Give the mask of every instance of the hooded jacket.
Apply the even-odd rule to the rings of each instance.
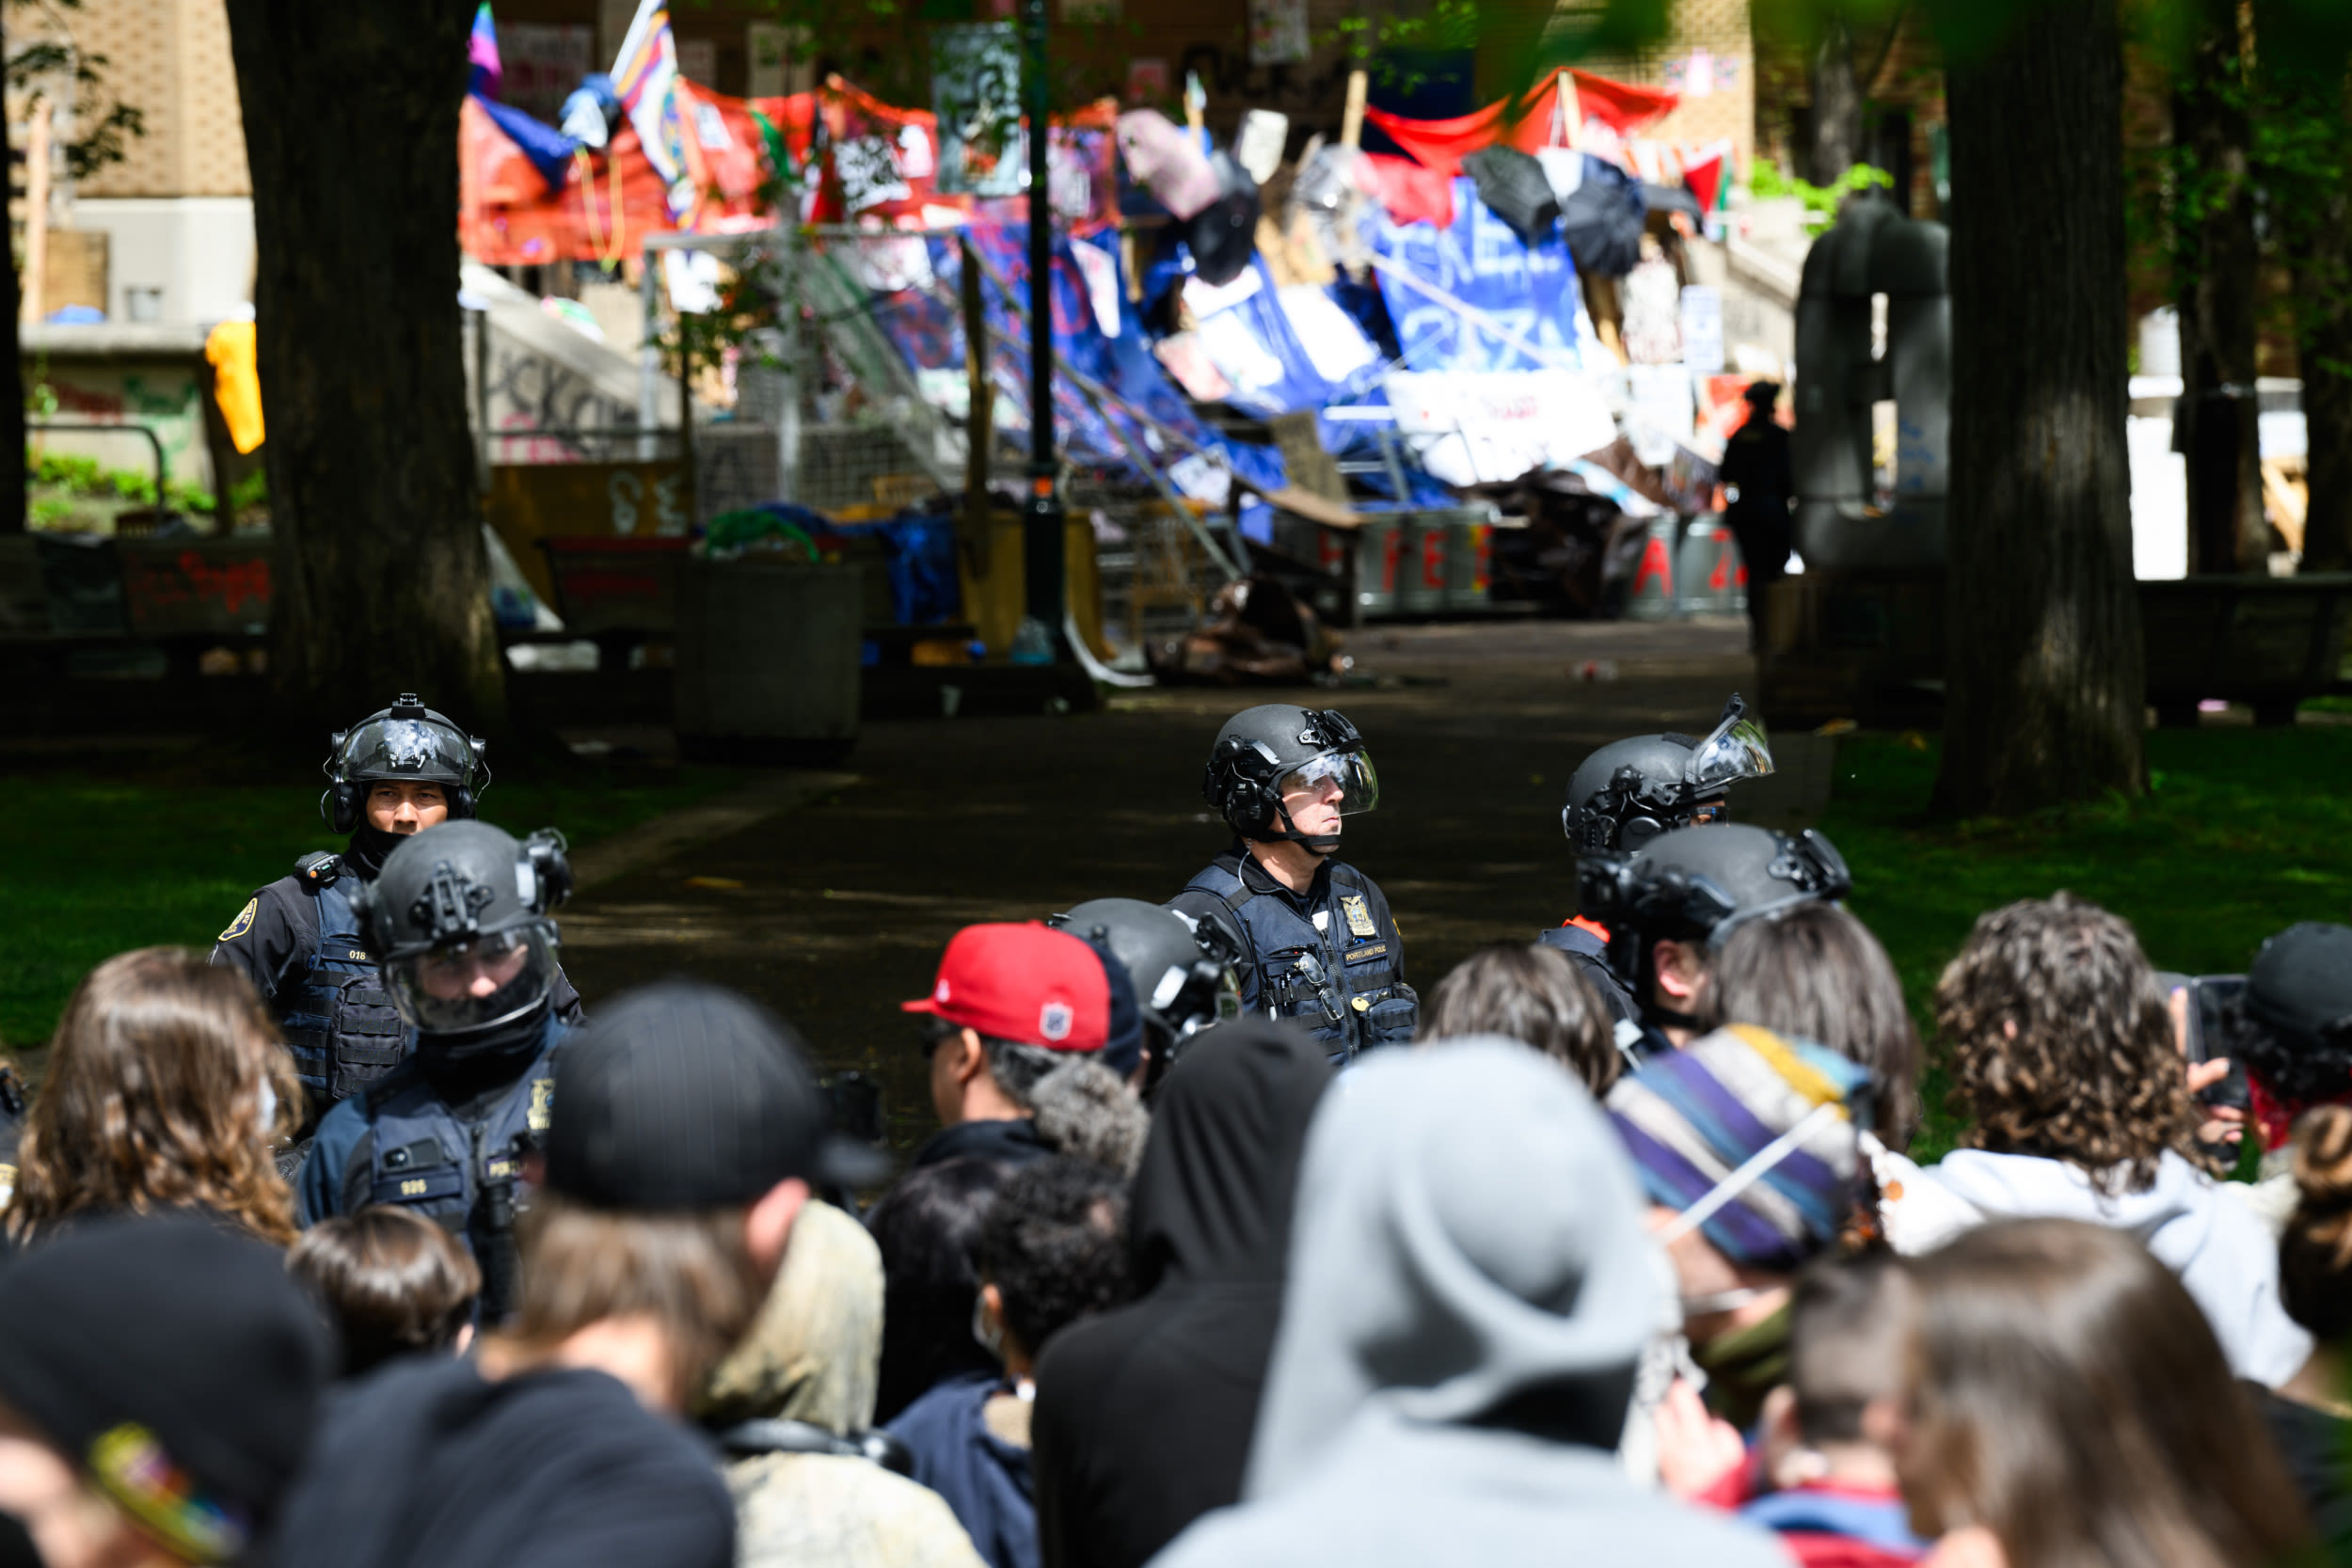
[[[2175,1152],[2162,1154],[2153,1184],[2147,1191],[2110,1196],[2096,1190],[2087,1171],[2053,1158],[1967,1149],[1953,1151],[1933,1167],[1921,1168],[1900,1156],[1873,1149],[1889,1242],[1899,1252],[1929,1252],[1974,1225],[2005,1219],[2035,1217],[2071,1218],[2129,1232],[2176,1276],[2203,1311],[2235,1374],[2272,1388],[2291,1379],[2312,1354],[2312,1338],[2287,1316],[2280,1297],[2277,1244],[2250,1208]]]
[[[1278,1323],[1299,1158],[1316,1104],[1332,1080],[1324,1047],[1299,1031],[1261,1019],[1246,1019],[1204,1032],[1191,1042],[1161,1089],[1133,1195],[1129,1227],[1138,1301],[1057,1334],[1039,1366],[1033,1430],[1041,1555],[1046,1568],[1139,1568],[1203,1512],[1236,1502]]]
[[[829,1204],[810,1202],[796,1218],[783,1264],[753,1329],[711,1375],[697,1402],[697,1415],[713,1429],[763,1418],[805,1423],[844,1437],[863,1433],[872,1424],[881,1349],[884,1278],[878,1246],[855,1220]],[[737,1568],[980,1568],[981,1560],[947,1505],[937,1494],[863,1457],[772,1450],[732,1460],[725,1472],[738,1512]]]
[[[1786,1560],[1772,1537],[1642,1489],[1610,1453],[1624,1425],[1637,1359],[1664,1311],[1663,1271],[1642,1224],[1642,1201],[1617,1140],[1590,1097],[1561,1067],[1518,1044],[1486,1037],[1432,1051],[1381,1053],[1355,1068],[1314,1117],[1301,1168],[1285,1303],[1241,1507],[1200,1519],[1155,1561],[1169,1568],[1347,1564],[1352,1568],[1473,1563],[1488,1568],[1638,1560],[1645,1568],[1749,1568]]]

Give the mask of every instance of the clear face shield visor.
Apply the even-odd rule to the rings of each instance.
[[[1295,812],[1303,805],[1332,804],[1343,816],[1374,810],[1378,799],[1378,777],[1367,751],[1324,752],[1284,775],[1277,785],[1285,808]]]
[[[395,1006],[405,1020],[425,1034],[454,1034],[491,1026],[517,1017],[548,999],[557,969],[555,931],[550,922],[536,921],[455,943],[388,958],[383,965]]]
[[[1738,781],[1766,776],[1775,770],[1762,721],[1750,717],[1736,698],[1718,725],[1696,748],[1685,768],[1686,796],[1705,797],[1718,794]],[[1694,814],[1693,820],[1712,819]]]

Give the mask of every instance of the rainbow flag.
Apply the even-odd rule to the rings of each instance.
[[[665,0],[644,0],[621,45],[612,74],[618,97],[648,161],[668,186],[668,202],[674,219],[682,217],[694,204],[697,195],[691,179],[675,43]]]

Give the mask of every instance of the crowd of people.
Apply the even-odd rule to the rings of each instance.
[[[2352,928],[2294,926],[2227,983],[2160,978],[2125,920],[2064,892],[1985,912],[1933,988],[1932,1038],[1962,1123],[1959,1148],[1915,1161],[1927,1047],[1834,846],[1728,820],[1770,748],[1735,697],[1711,735],[1637,736],[1580,768],[1562,822],[1578,853],[1578,906],[1559,928],[1471,954],[1421,998],[1378,884],[1336,859],[1344,817],[1378,798],[1364,738],[1339,714],[1269,705],[1225,726],[1203,783],[1233,842],[1168,904],[1101,897],[1042,922],[966,927],[904,1012],[940,1126],[900,1170],[850,1130],[793,1028],[744,997],[680,979],[582,1006],[555,959],[568,870],[560,835],[517,840],[480,820],[481,747],[407,697],[335,739],[328,800],[351,847],[257,893],[210,954],[147,948],[101,963],[65,1006],[18,1136],[0,1236],[0,1568],[252,1562],[382,1568],[614,1564],[965,1568],[1592,1562],[1828,1568],[2241,1568],[2324,1560],[2352,1545]]]

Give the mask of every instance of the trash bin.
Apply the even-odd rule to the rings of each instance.
[[[1629,619],[1651,621],[1671,620],[1677,616],[1675,549],[1682,519],[1670,514],[1650,520],[1645,527],[1644,547],[1628,594],[1625,613]]]
[[[1679,614],[1740,614],[1746,610],[1746,570],[1732,533],[1719,515],[1709,514],[1687,518],[1676,562],[1677,604]]]
[[[687,559],[677,578],[674,721],[683,755],[831,766],[848,755],[858,733],[863,610],[860,568],[747,558],[725,562]]]
[[[1355,532],[1358,609],[1360,616],[1387,615],[1396,611],[1400,572],[1400,551],[1403,542],[1398,517],[1392,515],[1368,515]]]
[[[1483,611],[1489,604],[1492,526],[1486,518],[1474,513],[1461,515],[1449,526],[1447,607],[1452,611]]]
[[[1399,568],[1395,599],[1396,611],[1406,614],[1430,614],[1445,610],[1451,572],[1449,554],[1450,524],[1454,515],[1449,512],[1418,512],[1400,517]]]

